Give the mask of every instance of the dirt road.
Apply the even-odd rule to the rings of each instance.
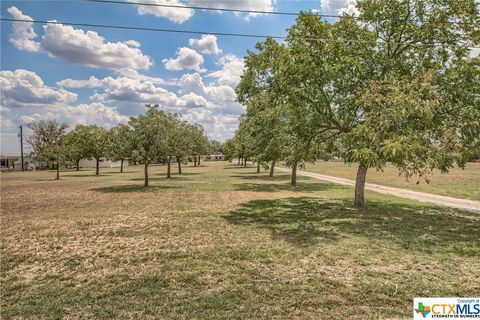
[[[480,201],[461,199],[450,197],[414,191],[400,188],[384,186],[370,183],[366,183],[365,189],[381,193],[424,202],[428,202],[443,206],[477,212],[480,212]],[[343,185],[355,187],[355,181],[353,180],[303,171],[297,171],[297,174],[321,180]],[[291,170],[289,169],[277,167],[276,169],[283,172],[291,172]]]

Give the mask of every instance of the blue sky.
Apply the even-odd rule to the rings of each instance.
[[[17,133],[19,124],[27,126],[32,120],[53,118],[67,123],[72,127],[76,124],[94,124],[110,127],[144,111],[144,103],[158,103],[167,111],[180,113],[189,121],[202,124],[211,138],[222,140],[232,137],[244,108],[235,102],[234,89],[242,72],[244,56],[260,39],[225,37],[208,35],[208,31],[273,35],[285,35],[287,28],[295,21],[293,16],[266,15],[250,16],[245,14],[221,13],[208,11],[85,2],[81,1],[1,1],[1,14],[3,18],[54,20],[61,22],[74,22],[205,31],[205,35],[182,34],[57,25],[44,26],[40,24],[1,22],[1,154],[19,154]],[[317,10],[324,13],[338,13],[353,6],[355,0],[323,0],[301,1],[245,0],[230,1],[214,0],[144,0],[150,2],[183,4],[201,6],[256,10],[297,12],[301,10]]]

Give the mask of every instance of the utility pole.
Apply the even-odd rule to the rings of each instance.
[[[23,129],[22,125],[19,126],[20,130],[20,138],[21,154],[21,163],[22,173],[24,170],[24,161],[23,144]]]

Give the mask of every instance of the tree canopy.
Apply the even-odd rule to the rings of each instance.
[[[248,108],[234,141],[249,131],[260,159],[276,158],[293,167],[292,180],[298,163],[327,157],[333,152],[348,163],[358,163],[358,170],[354,205],[364,206],[364,186],[368,168],[382,169],[388,161],[393,164],[407,177],[414,175],[427,178],[434,168],[445,172],[454,165],[463,166],[468,157],[478,151],[480,108],[478,89],[480,85],[479,58],[471,55],[471,47],[479,47],[480,23],[477,6],[473,0],[450,1],[424,0],[397,1],[391,0],[384,1],[364,0],[357,3],[360,15],[356,17],[345,15],[334,23],[330,23],[313,14],[302,12],[288,32],[287,40],[281,44],[271,39],[257,44],[255,52],[250,52],[246,58],[246,67],[237,90],[238,101]],[[243,130],[244,123],[248,123],[249,130]]]

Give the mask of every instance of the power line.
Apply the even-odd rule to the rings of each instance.
[[[115,4],[132,5],[136,5],[149,6],[171,8],[188,9],[205,10],[210,11],[233,12],[259,14],[283,15],[288,16],[298,16],[300,13],[290,12],[269,11],[253,10],[241,9],[219,8],[208,7],[194,6],[183,5],[165,4],[152,3],[140,2],[124,1],[114,0],[82,0],[87,2],[106,3]],[[338,15],[334,15],[314,14],[321,17],[330,18],[341,18],[342,16]]]
[[[268,37],[276,39],[283,39],[286,37],[284,36],[258,35],[254,34],[236,33],[216,32],[212,32],[189,30],[166,29],[160,28],[139,27],[129,26],[113,25],[101,24],[81,23],[73,22],[59,22],[55,21],[35,20],[22,19],[4,18],[0,18],[1,21],[36,23],[44,24],[65,25],[87,27],[108,28],[130,30],[144,31],[165,32],[174,33],[197,34],[208,34],[222,36],[242,37],[257,38],[266,38]]]
[[[244,37],[249,38],[259,38],[286,39],[286,36],[278,36],[254,34],[238,33],[214,32],[206,31],[186,30],[182,30],[158,28],[142,27],[128,26],[104,24],[81,23],[73,22],[63,22],[39,20],[20,19],[8,18],[0,18],[0,21],[11,22],[36,23],[37,24],[65,25],[85,27],[106,28],[127,30],[161,32],[171,33],[194,34],[200,35],[209,34],[219,36]],[[424,45],[429,46],[445,44],[447,42],[441,42],[437,41],[435,42],[420,42],[410,43],[413,45]],[[325,41],[325,39],[308,37],[304,37],[303,40],[320,41]],[[371,43],[367,41],[355,40],[347,40],[345,42]],[[406,43],[397,43],[389,42],[391,44],[402,45]],[[345,40],[339,38],[338,41],[345,41]],[[476,47],[470,47],[471,50]]]
[[[110,4],[133,5],[137,5],[155,7],[173,8],[180,9],[190,9],[212,11],[229,12],[233,12],[255,14],[284,15],[282,16],[298,16],[301,14],[297,12],[268,11],[241,9],[221,8],[194,6],[185,5],[165,4],[142,2],[131,1],[111,0],[81,0],[86,2],[103,3]],[[326,18],[334,18],[338,19],[344,17],[343,15],[324,14],[320,14],[312,11],[309,12],[317,17]],[[437,21],[432,24],[466,24],[461,22],[447,21]],[[383,20],[396,19],[404,19],[397,16],[383,19]],[[356,19],[361,19],[361,17],[350,15],[351,18]]]

